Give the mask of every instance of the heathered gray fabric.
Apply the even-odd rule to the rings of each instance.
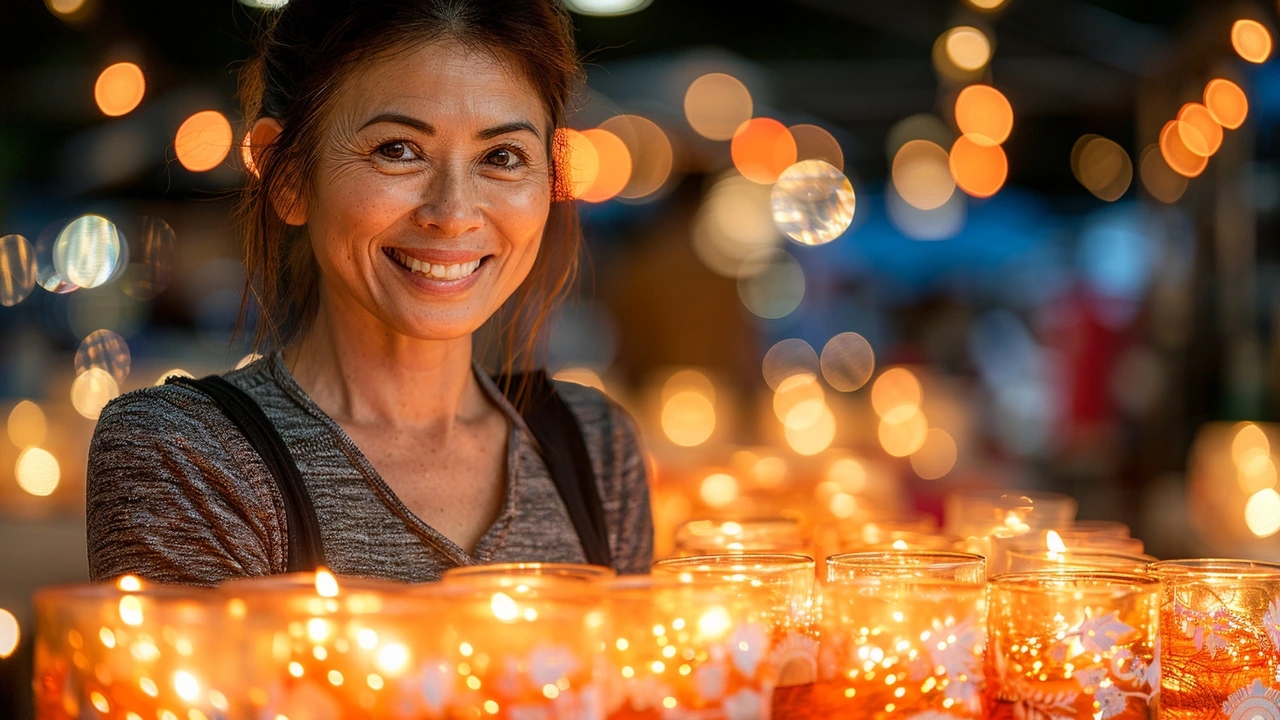
[[[87,489],[87,524],[90,576],[97,581],[129,573],[160,582],[213,585],[227,578],[281,573],[287,568],[286,525],[282,499],[266,467],[246,439],[209,398],[188,388],[170,385],[130,392],[109,404],[100,416],[89,454]],[[314,502],[329,567],[337,574],[417,582],[437,579],[446,568],[504,562],[585,562],[581,544],[532,437],[516,411],[483,372],[476,371],[484,389],[512,421],[507,446],[507,485],[503,509],[470,554],[413,515],[396,497],[344,431],[313,402],[292,377],[278,352],[223,376],[256,400],[288,445]],[[645,463],[634,423],[627,413],[598,391],[568,382],[556,385],[580,424],[592,459],[608,525],[610,545],[620,573],[645,573],[651,564],[653,532]]]

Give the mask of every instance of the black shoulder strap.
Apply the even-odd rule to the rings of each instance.
[[[214,375],[199,379],[175,376],[166,379],[166,384],[179,384],[209,396],[241,431],[264,461],[278,486],[286,510],[289,572],[313,571],[326,564],[319,528],[313,504],[294,460],[280,435],[256,402],[244,392],[219,376]]]
[[[508,384],[502,376],[497,379],[499,387],[504,387],[511,401],[523,385],[527,385],[526,405],[522,413],[525,422],[541,447],[545,463],[578,534],[588,563],[613,568],[604,512],[592,465],[581,429],[575,418],[543,370],[534,372],[512,375]]]

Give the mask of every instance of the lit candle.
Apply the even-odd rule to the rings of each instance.
[[[1253,561],[1208,559],[1163,561],[1151,566],[1163,585],[1160,613],[1162,686],[1161,717],[1177,720],[1210,717],[1266,719],[1280,717],[1280,565]]]
[[[1078,504],[1072,497],[1055,493],[993,490],[975,490],[947,495],[945,506],[945,532],[963,539],[967,551],[987,557],[989,574],[1005,566],[999,546],[993,543],[993,538],[1010,538],[1024,535],[1038,530],[1065,526],[1073,524]]]
[[[809,544],[805,539],[801,523],[796,518],[770,517],[719,521],[715,520],[696,520],[685,523],[677,531],[675,537],[675,549],[678,556],[685,557],[729,553],[787,553],[806,554],[810,552]]]
[[[1004,553],[1005,568],[996,574],[1053,571],[1076,571],[1090,569],[1142,574],[1147,572],[1150,564],[1158,560],[1152,556],[1103,550],[1046,550],[1042,548],[1021,549],[1015,548]]]
[[[494,564],[460,567],[447,570],[443,573],[442,580],[448,582],[461,579],[503,576],[507,577],[532,576],[590,583],[607,582],[615,578],[618,574],[613,569],[596,565],[564,563],[498,563]]]
[[[42,720],[73,719],[90,717],[169,720],[206,720],[210,718],[248,716],[236,693],[241,666],[232,658],[239,632],[220,600],[209,593],[191,588],[145,584],[129,575],[112,584],[64,586],[42,590],[35,595],[38,628],[35,652],[35,715]]]
[[[819,658],[819,677],[811,697],[813,717],[909,718],[913,717],[984,718],[982,704],[982,667],[985,632],[985,564],[982,556],[951,552],[867,552],[828,557],[827,578],[821,585],[821,646]]]
[[[608,720],[635,720],[658,717],[708,717],[750,720],[769,718],[776,669],[768,661],[769,630],[765,623],[751,618],[755,614],[750,595],[728,590],[719,583],[683,581],[673,576],[624,577],[609,586],[606,597],[610,631],[605,643],[605,709]]]
[[[751,621],[763,624],[769,631],[769,647],[764,661],[776,668],[777,686],[774,696],[774,716],[779,718],[790,707],[801,703],[817,673],[817,637],[814,600],[815,566],[813,559],[808,556],[780,554],[743,554],[739,555],[716,555],[665,560],[655,564],[654,574],[670,574],[689,580],[711,580],[751,601]]]
[[[1148,719],[1154,714],[1160,689],[1160,666],[1156,654],[1160,582],[1149,575],[1082,571],[1078,572],[1010,574],[994,577],[989,584],[988,643],[985,665],[988,718],[998,719],[1049,718],[1064,720]]]

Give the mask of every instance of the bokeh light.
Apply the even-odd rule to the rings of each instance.
[[[1168,122],[1162,129],[1159,139],[1159,145],[1163,158],[1170,168],[1188,178],[1193,178],[1201,174],[1207,165],[1208,158],[1191,151],[1183,141],[1183,137],[1198,134],[1198,130],[1188,124],[1175,119]]]
[[[605,385],[599,374],[590,368],[582,367],[566,367],[555,373],[554,379],[563,382],[569,382],[596,389],[602,392],[606,391]]]
[[[927,440],[929,429],[927,419],[918,407],[904,405],[882,416],[878,429],[878,437],[885,452],[894,457],[906,457],[920,450]]]
[[[954,468],[957,458],[957,446],[951,435],[941,428],[933,428],[928,430],[924,441],[920,448],[910,455],[910,462],[913,469],[919,477],[925,480],[934,480],[944,477]]]
[[[1259,64],[1265,62],[1270,56],[1272,49],[1272,40],[1271,35],[1267,28],[1257,21],[1250,19],[1241,19],[1232,24],[1230,36],[1233,47],[1240,57],[1249,62]]]
[[[1277,469],[1270,456],[1263,454],[1255,454],[1248,459],[1237,464],[1237,480],[1240,487],[1244,492],[1251,495],[1261,490],[1276,487],[1277,483]]]
[[[1129,156],[1120,145],[1104,137],[1090,134],[1080,137],[1073,147],[1071,158],[1072,173],[1082,185],[1097,197],[1108,202],[1113,202],[1123,196],[1131,184],[1133,176],[1133,166]]]
[[[886,157],[895,157],[904,145],[913,140],[926,140],[942,148],[949,147],[954,139],[954,134],[938,116],[930,113],[919,113],[899,120],[889,130],[886,136],[885,149]]]
[[[593,128],[582,132],[596,151],[598,162],[598,171],[594,180],[587,189],[581,193],[580,200],[596,203],[611,199],[619,194],[629,182],[632,170],[632,161],[630,152],[625,143],[615,134],[599,128]]]
[[[836,167],[822,160],[806,160],[791,165],[778,178],[771,191],[770,200],[773,220],[778,229],[794,241],[806,245],[817,245],[829,242],[842,235],[852,223],[856,207],[856,197],[851,182]]]
[[[878,377],[872,387],[871,398],[873,408],[879,416],[884,417],[903,408],[918,408],[922,400],[922,388],[916,376],[907,368],[898,367],[887,370]]]
[[[687,448],[702,444],[713,434],[716,424],[716,416],[713,402],[703,393],[693,390],[684,390],[674,394],[664,403],[661,414],[661,424],[664,432],[673,443]]]
[[[747,261],[738,280],[739,297],[748,310],[761,318],[774,319],[785,317],[798,308],[805,294],[805,277],[799,262],[786,251],[775,249]]]
[[[779,246],[783,240],[773,221],[770,195],[771,187],[753,182],[735,173],[720,180],[708,192],[694,220],[693,231],[693,244],[696,256],[712,271],[727,277],[739,277],[746,260]]]
[[[1144,149],[1140,157],[1139,171],[1143,186],[1152,197],[1164,203],[1174,203],[1184,194],[1188,186],[1187,178],[1175,172],[1165,161],[1162,153],[1156,144],[1151,144]]]
[[[12,234],[0,238],[0,306],[12,307],[26,299],[35,287],[37,271],[36,251],[26,238],[20,235]]]
[[[0,608],[0,659],[9,657],[17,647],[20,637],[19,625],[15,616],[5,608]]]
[[[977,197],[989,197],[997,193],[1004,184],[1008,175],[1008,165],[1006,155],[999,145],[982,144],[973,140],[973,136],[965,135],[957,139],[952,147],[950,155],[950,170],[957,186],[970,195]]]
[[[86,9],[86,0],[45,0],[45,4],[50,11],[56,15],[65,19],[71,19]]]
[[[962,71],[978,71],[985,67],[991,59],[992,49],[990,40],[981,30],[970,26],[961,26],[949,29],[943,37],[944,50],[950,62]]]
[[[81,374],[92,368],[99,368],[109,373],[118,385],[122,385],[128,376],[131,368],[131,352],[124,338],[110,330],[100,329],[86,336],[80,345],[75,356],[75,365],[77,374]]]
[[[213,169],[221,164],[229,153],[234,141],[230,122],[222,113],[212,110],[206,110],[194,114],[185,120],[178,129],[175,138],[175,151],[178,159],[183,166],[193,172],[204,172]]]
[[[831,462],[827,469],[825,477],[827,481],[836,484],[846,492],[856,494],[864,491],[867,483],[867,472],[862,463],[853,458],[841,457]]]
[[[557,143],[564,151],[563,165],[566,167],[570,193],[573,198],[579,198],[593,186],[600,172],[600,158],[595,146],[587,136],[576,130],[564,128],[555,130],[559,138]]]
[[[625,15],[637,12],[649,6],[653,0],[565,0],[565,5],[571,10],[582,15],[605,16],[616,16]]]
[[[721,508],[731,505],[737,498],[739,494],[739,483],[734,476],[724,473],[714,473],[704,478],[699,485],[699,495],[704,503],[710,507]]]
[[[953,237],[961,231],[966,223],[968,211],[968,196],[962,192],[953,192],[950,198],[939,207],[927,210],[917,208],[903,199],[893,186],[886,188],[885,199],[888,216],[892,225],[909,238],[924,241],[934,241],[943,240]],[[950,178],[949,168],[946,175]]]
[[[145,78],[140,67],[132,62],[120,62],[112,65],[103,70],[95,83],[94,96],[99,109],[107,116],[122,116],[134,110],[141,102],[145,93]]]
[[[773,184],[782,172],[796,162],[797,148],[795,140],[788,128],[778,121],[771,118],[756,118],[743,123],[734,134],[731,141],[731,157],[736,168],[745,177],[760,184]]]
[[[672,172],[674,157],[671,141],[659,126],[649,119],[636,115],[620,115],[608,119],[600,124],[600,129],[613,133],[623,142],[629,152],[631,163],[631,175],[626,185],[617,195],[622,198],[637,199],[654,194],[666,184]]]
[[[180,368],[174,368],[160,374],[157,379],[152,385],[157,387],[165,385],[168,378],[173,377],[193,378],[194,376],[189,372]]]
[[[47,434],[47,421],[43,410],[35,403],[29,400],[23,400],[16,404],[10,412],[7,422],[7,429],[10,440],[16,446],[23,449],[43,444]]]
[[[664,403],[679,393],[689,391],[703,395],[708,401],[714,404],[717,396],[714,384],[706,374],[696,369],[688,368],[677,371],[669,376],[662,386],[661,398]]]
[[[805,373],[816,376],[820,371],[820,364],[818,354],[809,343],[797,338],[789,338],[774,344],[766,353],[762,362],[763,377],[771,390],[777,391],[781,383],[788,378],[799,373]]]
[[[60,467],[55,457],[46,450],[36,447],[29,447],[19,454],[15,468],[15,474],[18,485],[25,491],[36,496],[47,496],[53,493],[57,487],[60,479]]]
[[[135,249],[130,253],[130,261],[125,269],[121,284],[122,292],[137,300],[146,301],[154,299],[168,287],[172,279],[176,241],[176,236],[172,228],[163,220],[157,217],[145,216],[142,220],[139,232],[133,244]]]
[[[63,230],[70,224],[71,220],[65,218],[56,221],[45,227],[38,236],[34,244],[34,248],[36,259],[36,284],[49,292],[56,294],[65,294],[80,289],[68,281],[56,267],[54,263],[54,249]]]
[[[998,145],[1004,143],[1011,133],[1014,121],[1012,108],[1006,97],[998,90],[988,85],[976,84],[967,87],[958,94],[954,107],[956,124],[960,131],[972,141],[980,145]]]
[[[808,160],[821,160],[830,164],[843,173],[844,163],[843,151],[835,137],[823,128],[812,124],[799,124],[788,127],[797,146],[797,162]]]
[[[1270,443],[1264,431],[1256,424],[1249,422],[1244,422],[1236,426],[1231,446],[1232,460],[1237,465],[1242,465],[1257,454],[1270,455]]]
[[[825,394],[816,377],[809,373],[797,373],[783,380],[779,385],[775,393],[772,404],[775,415],[782,424],[789,428],[806,428],[817,422],[825,406]]]
[[[708,73],[694,80],[687,90],[684,99],[685,116],[691,126],[699,135],[712,140],[730,140],[741,125],[751,119],[753,111],[753,103],[749,90],[737,79],[724,73]]]
[[[1205,106],[1199,103],[1187,103],[1182,107],[1177,116],[1178,123],[1177,128],[1184,145],[1194,154],[1207,157],[1216,153],[1220,147],[1223,139],[1223,130]]]
[[[913,207],[923,210],[931,210],[941,207],[954,193],[956,185],[949,166],[949,158],[946,150],[929,140],[917,139],[904,143],[894,157],[891,169],[891,175],[895,189],[900,198]]]
[[[810,456],[815,455],[827,449],[832,443],[835,437],[837,429],[836,418],[830,409],[824,405],[819,408],[819,414],[813,422],[803,426],[786,425],[784,432],[786,441],[791,448],[800,455]]]
[[[1248,116],[1248,100],[1246,94],[1235,82],[1222,78],[1216,78],[1207,82],[1203,98],[1204,104],[1215,121],[1226,129],[1238,129]]]
[[[1005,4],[1008,0],[965,0],[969,5],[976,9],[987,11],[997,10]]]
[[[830,386],[841,392],[853,392],[864,386],[874,372],[875,362],[874,352],[869,342],[860,334],[853,332],[844,332],[833,337],[824,345],[820,358],[822,375]]]
[[[78,413],[87,418],[96,420],[107,403],[120,395],[119,386],[109,372],[97,367],[91,367],[77,377],[72,386],[71,393],[72,404]]]
[[[1280,494],[1274,489],[1265,489],[1259,491],[1251,496],[1246,503],[1244,513],[1246,525],[1251,533],[1260,538],[1270,537],[1280,531]]]
[[[122,253],[122,238],[116,226],[108,219],[99,215],[89,214],[77,218],[68,224],[58,235],[52,249],[52,261],[55,269],[65,280],[78,287],[91,288],[105,284],[115,275]]]

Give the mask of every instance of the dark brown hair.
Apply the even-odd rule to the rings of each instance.
[[[284,129],[267,148],[255,148],[253,170],[243,191],[237,214],[244,239],[247,282],[240,323],[245,324],[252,295],[259,314],[252,344],[282,347],[298,338],[313,320],[318,302],[319,270],[304,229],[287,225],[280,215],[288,210],[278,204],[300,199],[316,168],[329,109],[342,82],[365,63],[385,54],[447,38],[488,53],[529,80],[543,101],[554,129],[564,127],[566,109],[581,77],[570,20],[559,0],[291,0],[264,30],[258,55],[242,71],[240,92],[245,122],[250,126],[261,117],[275,118]],[[581,234],[575,205],[566,191],[568,181],[559,131],[547,133],[553,195],[541,248],[529,276],[495,318],[503,337],[502,370],[506,372],[535,361],[550,315],[568,292],[577,270]]]

